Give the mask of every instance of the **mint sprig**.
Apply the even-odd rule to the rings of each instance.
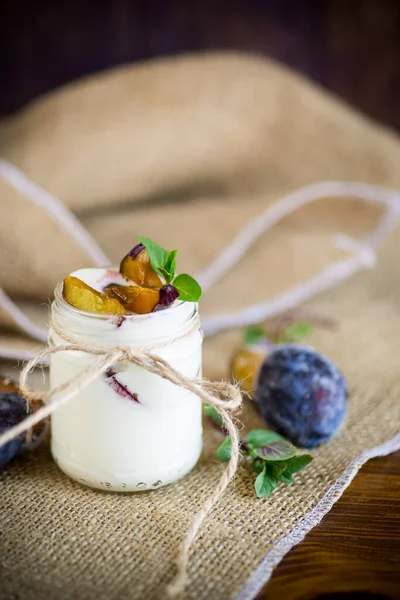
[[[163,267],[167,277],[167,278],[169,278],[168,284],[172,280],[175,274],[176,266],[176,259],[178,251],[179,250],[175,250],[168,252],[166,257],[164,263]]]
[[[253,326],[246,329],[244,333],[243,339],[244,345],[249,346],[257,345],[259,343],[265,340],[267,336],[265,331],[262,327],[258,326]]]
[[[243,335],[243,343],[246,347],[259,346],[273,346],[274,344],[289,343],[295,343],[309,336],[313,329],[313,324],[308,321],[291,321],[288,323],[282,318],[281,323],[278,319],[277,326],[270,331],[266,331],[262,326],[252,326],[246,329]]]
[[[299,322],[294,322],[286,327],[282,333],[280,337],[279,342],[290,343],[296,342],[301,340],[310,335],[313,329],[312,323],[305,321],[297,321]]]
[[[215,408],[212,406],[204,403],[203,408],[203,412],[206,416],[210,418],[210,419],[217,428],[221,429],[224,427],[224,423],[222,418]]]
[[[187,274],[180,274],[175,277],[177,250],[168,251],[154,242],[154,241],[146,237],[138,236],[138,239],[145,247],[150,260],[151,267],[162,277],[165,279],[166,284],[171,284],[179,291],[179,300],[191,302],[198,302],[202,293],[201,287],[194,278]]]
[[[145,247],[150,260],[151,268],[164,278],[167,284],[171,283],[175,273],[177,249],[170,252],[166,250],[147,237],[138,236],[138,239]]]
[[[292,484],[292,476],[303,469],[313,460],[312,456],[305,454],[297,454],[297,448],[277,433],[269,430],[256,429],[249,432],[245,438],[240,441],[242,451],[246,452],[251,459],[251,465],[258,474],[254,485],[257,496],[261,498],[267,497],[275,491],[279,483]],[[226,462],[230,460],[232,444],[230,436],[226,436],[224,440],[217,450],[216,457],[220,462]],[[220,431],[224,432],[223,423],[216,410],[212,407],[205,405],[203,411]]]
[[[230,460],[232,445],[231,437],[229,436],[228,435],[219,447],[216,454],[216,458],[220,461],[222,462],[226,462]]]

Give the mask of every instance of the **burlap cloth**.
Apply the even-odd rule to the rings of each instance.
[[[244,224],[287,191],[312,181],[335,178],[363,180],[399,189],[400,146],[396,137],[366,120],[301,79],[264,60],[245,56],[214,55],[161,61],[120,69],[67,87],[39,100],[20,114],[0,124],[0,154],[73,209],[113,262],[133,245],[137,234],[148,235],[168,247],[179,247],[180,269],[195,272],[204,267]],[[397,342],[400,337],[400,277],[398,262],[399,230],[380,249],[377,267],[308,303],[308,307],[337,319],[336,329],[316,329],[309,342],[336,362],[347,378],[350,394],[348,414],[339,436],[315,452],[315,461],[288,486],[281,486],[269,499],[256,499],[253,487],[254,475],[243,462],[236,479],[205,524],[193,550],[185,599],[253,598],[284,553],[321,519],[366,459],[398,449],[400,412]],[[204,453],[198,466],[182,481],[154,492],[129,495],[100,493],[81,487],[64,476],[52,462],[47,445],[31,455],[18,458],[1,472],[0,549],[0,599],[120,599],[165,598],[165,584],[173,577],[176,552],[193,514],[214,487],[223,467],[213,458],[221,435],[206,428]],[[378,218],[380,211],[353,200],[333,200],[303,209],[274,228],[229,275],[205,295],[201,305],[202,314],[237,308],[273,295],[301,281],[343,253],[332,246],[330,236],[340,230],[361,238]],[[0,180],[1,286],[36,324],[45,322],[45,304],[57,280],[74,268],[91,262],[66,232],[35,205]],[[240,332],[232,331],[205,340],[205,374],[211,378],[227,377],[231,353],[238,347]],[[2,355],[21,356],[41,344],[18,333],[22,329],[3,304]],[[249,405],[242,418],[246,428],[264,425]]]

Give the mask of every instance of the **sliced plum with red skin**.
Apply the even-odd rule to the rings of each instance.
[[[133,259],[135,259],[145,248],[144,244],[140,243],[138,243],[135,247],[131,249],[131,251],[127,254]]]
[[[147,251],[143,244],[138,244],[125,256],[120,265],[120,273],[129,280],[140,286],[152,288],[159,288],[163,285],[161,280],[157,273],[152,269]]]
[[[173,285],[169,284],[163,286],[159,288],[150,288],[139,286],[124,286],[116,284],[111,284],[104,289],[104,292],[107,296],[116,298],[128,311],[140,314],[148,314],[152,312],[156,312],[170,307],[179,296],[179,292]]]
[[[153,311],[154,307],[159,303],[160,296],[159,293],[159,289],[143,287],[138,285],[132,286],[115,285],[111,284],[104,289],[104,291],[107,296],[116,298],[128,311],[140,314],[147,314]]]

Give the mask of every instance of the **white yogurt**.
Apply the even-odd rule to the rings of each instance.
[[[52,454],[59,467],[72,478],[91,487],[120,491],[135,491],[153,489],[177,480],[191,470],[198,460],[202,447],[201,401],[198,397],[157,376],[129,363],[118,363],[107,373],[101,376],[52,415]],[[166,360],[176,369],[188,377],[197,377],[201,374],[202,354],[202,333],[194,326],[197,320],[197,304],[177,301],[171,308],[146,315],[129,315],[123,318],[88,313],[75,309],[63,300],[60,285],[56,288],[52,311],[52,317],[57,328],[75,341],[109,348],[125,345],[134,348],[150,348],[158,344],[167,344],[155,352]],[[64,351],[51,356],[50,373],[51,387],[57,386],[73,378],[97,357],[81,352]],[[99,291],[112,281],[119,281],[117,272],[104,269],[84,269],[71,273]],[[54,345],[66,344],[51,328],[48,340]]]

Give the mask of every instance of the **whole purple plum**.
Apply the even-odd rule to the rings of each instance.
[[[40,403],[36,402],[31,405],[20,395],[18,387],[16,383],[7,379],[0,378],[0,434],[2,434],[12,427],[18,424],[40,407]],[[13,440],[0,447],[0,468],[3,467],[17,455],[27,451],[36,449],[47,435],[49,428],[49,418],[34,426],[30,435],[23,433]]]
[[[260,411],[268,426],[287,438],[295,445],[306,448],[313,448],[326,441],[336,434],[344,418],[347,404],[347,388],[343,376],[334,364],[324,356],[306,347],[293,344],[279,345],[265,358],[258,376],[255,399]]]
[[[28,415],[26,402],[19,394],[10,392],[11,393],[0,393],[0,434],[4,433],[5,431],[21,422]],[[22,448],[26,434],[23,433],[0,448],[0,468],[7,464]]]

